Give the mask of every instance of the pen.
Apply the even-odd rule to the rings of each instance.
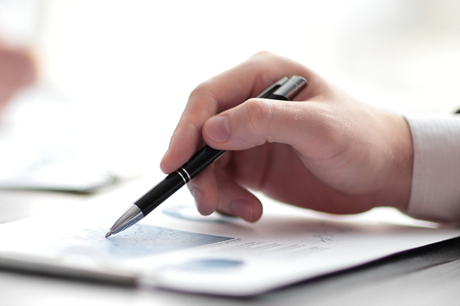
[[[198,151],[180,168],[167,176],[164,180],[159,183],[133,204],[128,209],[115,223],[110,229],[105,236],[107,238],[124,230],[137,223],[183,186],[191,180],[203,170],[225,153],[225,150],[217,150],[206,145]],[[304,78],[297,76],[293,76],[290,78],[284,77],[269,87],[257,97],[261,98],[290,101],[308,84]]]

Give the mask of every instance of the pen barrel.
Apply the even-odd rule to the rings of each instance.
[[[191,159],[178,170],[170,174],[162,181],[155,186],[141,198],[134,203],[142,212],[144,216],[148,214],[183,186],[192,179],[213,162],[226,152],[222,150],[216,150],[206,145],[206,146],[194,154]]]
[[[272,94],[268,96],[267,99],[279,100],[288,101],[290,100],[285,97],[286,96],[280,95]]]
[[[293,76],[290,78],[274,91],[269,93],[268,99],[284,100],[287,101],[291,100],[307,85],[307,81],[303,78],[298,76]]]
[[[197,175],[203,170],[215,161],[220,157],[227,151],[223,150],[217,150],[210,147],[207,145],[201,149],[194,154],[188,162],[183,165],[181,169],[185,169],[187,174],[189,175],[189,179],[193,179]]]
[[[139,208],[145,216],[157,207],[163,202],[167,199],[185,184],[185,183],[181,176],[176,172],[172,172],[174,173],[169,174],[166,178],[155,186],[148,192],[138,200],[134,204],[139,207]]]

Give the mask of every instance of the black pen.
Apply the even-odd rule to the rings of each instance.
[[[206,145],[193,155],[181,168],[170,174],[163,180],[132,205],[115,223],[110,229],[105,236],[107,238],[124,230],[135,224],[142,219],[183,186],[191,180],[203,170],[225,153],[225,150],[217,150]],[[274,99],[290,101],[307,85],[307,81],[303,78],[298,76],[293,76],[290,78],[284,77],[261,93],[258,98]]]

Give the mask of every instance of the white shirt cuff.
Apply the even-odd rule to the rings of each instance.
[[[460,115],[405,115],[406,119],[410,127],[414,149],[414,162],[411,195],[407,213],[413,217],[436,221],[459,222],[460,218]]]

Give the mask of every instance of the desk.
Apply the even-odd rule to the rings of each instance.
[[[385,259],[356,268],[311,280],[255,297],[240,299],[189,294],[158,289],[142,288],[127,284],[122,285],[67,279],[41,275],[35,275],[0,269],[0,305],[169,305],[188,305],[192,304],[207,305],[298,305],[302,304],[317,305],[458,305],[460,294],[460,237],[419,249],[395,255]],[[82,205],[90,196],[72,194],[8,191],[0,191],[1,206],[0,217],[3,222],[35,214],[41,210],[52,209],[57,205],[61,207],[68,205]],[[108,191],[105,196],[118,195],[119,189]],[[143,189],[142,184],[133,183],[136,189]]]

